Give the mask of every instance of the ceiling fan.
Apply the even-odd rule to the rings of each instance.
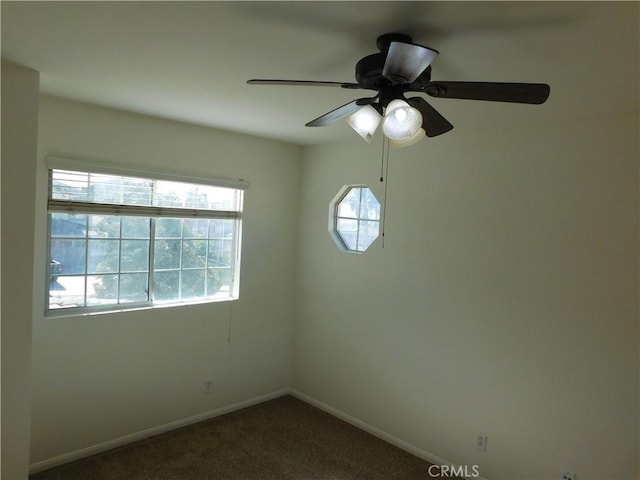
[[[449,131],[454,127],[422,97],[404,97],[409,92],[423,93],[433,97],[492,101],[529,104],[543,104],[550,94],[550,85],[537,83],[519,83],[431,81],[431,64],[439,54],[436,50],[413,43],[410,36],[400,33],[388,33],[377,38],[377,46],[380,52],[364,57],[357,62],[355,69],[356,83],[295,80],[250,79],[247,83],[253,85],[280,85],[338,87],[348,89],[364,89],[378,91],[376,96],[356,99],[329,112],[307,123],[309,127],[324,126],[345,118],[351,127],[369,142],[381,121],[383,132],[393,146],[407,146],[417,142],[425,136],[434,137]]]

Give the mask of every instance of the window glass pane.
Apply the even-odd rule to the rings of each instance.
[[[122,238],[150,238],[150,219],[145,217],[122,217]]]
[[[159,218],[156,222],[156,232],[155,234],[157,239],[166,238],[181,238],[182,224],[182,220],[173,218]]]
[[[205,267],[207,258],[207,240],[184,240],[182,243],[182,267],[184,268]]]
[[[49,289],[49,308],[64,308],[84,306],[85,276],[58,276],[55,281],[50,282]]]
[[[362,189],[362,194],[360,208],[360,218],[365,219],[378,220],[380,217],[380,204],[369,188]]]
[[[379,232],[379,222],[375,221],[361,221],[359,227],[360,228],[358,236],[358,244],[357,251],[365,251],[378,236]]]
[[[230,296],[230,276],[231,268],[209,268],[207,271],[207,292],[208,296],[216,295],[220,296],[225,294]]]
[[[183,219],[183,232],[182,234],[183,238],[206,238],[208,234],[209,224],[209,219]]]
[[[181,286],[182,290],[182,300],[191,299],[203,297],[205,292],[205,269],[198,269],[194,270],[182,270],[182,282]]]
[[[62,272],[62,264],[58,261],[54,259],[50,259],[49,269],[50,280],[54,282],[57,278]]]
[[[112,238],[118,238],[120,235],[120,217],[115,216],[91,215],[89,218],[89,226],[88,235],[89,237]]]
[[[209,220],[209,238],[214,239],[230,238],[233,236],[235,229],[235,220],[229,219],[219,219],[215,220],[211,219],[213,220]]]
[[[148,277],[146,273],[136,273],[134,274],[124,274],[120,275],[120,286],[119,299],[120,303],[131,302],[140,302],[148,300],[147,289],[147,279]]]
[[[96,305],[117,303],[118,281],[118,275],[95,275],[93,276],[87,276],[87,305]]]
[[[233,247],[233,240],[229,239],[224,239],[220,240],[213,240],[209,241],[208,262],[208,267],[214,267],[224,266],[226,267],[231,266]]]
[[[156,240],[154,248],[154,268],[159,269],[176,269],[180,268],[181,246],[181,240]]]
[[[174,301],[179,299],[179,271],[174,271],[155,272],[154,276],[154,300],[159,301]]]
[[[358,222],[357,220],[347,219],[343,219],[339,218],[337,221],[337,230],[345,245],[349,250],[356,250],[357,246]]]
[[[85,273],[86,248],[86,240],[80,239],[51,239],[50,246],[51,248],[50,259],[58,263],[60,271],[65,274],[81,274]]]
[[[118,271],[119,244],[119,240],[96,240],[90,239],[88,242],[88,260],[87,265],[88,273],[112,273]]]
[[[120,270],[123,272],[144,272],[148,271],[149,263],[149,240],[123,240],[121,244]]]
[[[85,237],[87,226],[87,215],[77,214],[53,213],[51,215],[51,236],[55,238],[68,237],[81,238]]]
[[[361,188],[351,188],[343,199],[342,199],[338,205],[338,216],[341,217],[354,218],[358,218],[359,214],[360,202],[360,196]]]

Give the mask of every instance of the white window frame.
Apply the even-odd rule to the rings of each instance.
[[[47,228],[46,283],[45,316],[50,317],[69,316],[122,311],[127,310],[207,303],[236,300],[239,296],[239,281],[242,231],[242,216],[244,192],[249,188],[249,183],[242,179],[189,176],[174,172],[137,169],[121,165],[92,162],[54,156],[48,156],[46,160],[49,173],[48,185]],[[158,218],[205,219],[233,219],[235,223],[234,231],[233,258],[231,269],[231,282],[229,296],[219,298],[205,297],[174,301],[153,301],[150,293],[145,301],[58,308],[50,308],[50,288],[51,284],[50,271],[52,230],[51,213],[74,213],[90,215],[112,215],[120,217],[138,216],[150,219],[149,254],[149,262],[147,280],[151,290],[154,274],[154,265],[155,223]],[[62,170],[95,174],[103,174],[151,180],[163,180],[207,186],[229,188],[238,191],[238,203],[237,210],[212,210],[192,208],[164,207],[141,205],[121,205],[83,202],[75,200],[62,200],[52,199],[52,170]],[[84,278],[92,275],[85,271]],[[122,243],[122,235],[118,239]]]

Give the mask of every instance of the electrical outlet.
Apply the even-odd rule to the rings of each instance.
[[[208,379],[206,380],[205,380],[203,388],[203,393],[208,394],[212,393],[213,389],[213,381],[209,379]]]
[[[575,480],[576,478],[574,473],[567,470],[563,468],[564,469],[561,469],[560,479],[563,480]]]
[[[477,434],[476,441],[476,447],[477,449],[482,451],[486,451],[487,443],[487,435],[483,434]]]

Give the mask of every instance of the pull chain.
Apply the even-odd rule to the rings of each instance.
[[[383,211],[382,218],[382,248],[384,248],[385,242],[385,231],[386,217],[387,197],[387,193],[389,173],[389,143],[387,138],[383,135],[382,154],[381,174],[380,181],[384,183]],[[382,176],[383,169],[385,173],[383,178],[383,174]]]
[[[383,136],[382,152],[381,159],[380,181],[381,182],[385,181],[384,180],[384,174],[383,176],[385,161],[385,145],[386,137]]]
[[[227,343],[231,343],[232,337],[232,327],[233,307],[233,302],[232,300],[229,304],[228,325],[228,332]]]

